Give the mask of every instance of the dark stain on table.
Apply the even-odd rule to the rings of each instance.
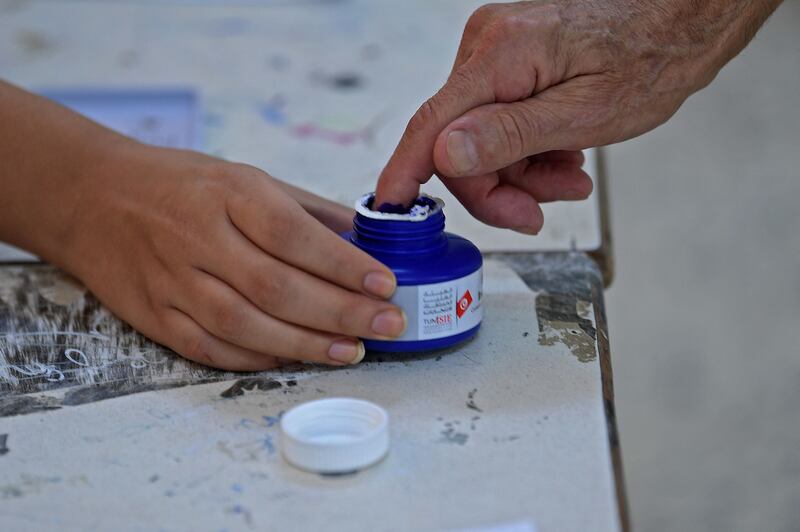
[[[116,318],[80,285],[52,266],[40,264],[0,266],[0,417],[42,412],[142,392],[212,382],[242,380],[248,377],[263,377],[263,373],[234,373],[206,367],[186,360],[170,350],[149,340]],[[500,260],[513,268],[530,288],[538,293],[536,308],[540,334],[546,333],[546,325],[563,323],[579,341],[578,346],[589,341],[597,341],[602,376],[604,403],[621,518],[627,523],[622,463],[615,417],[609,343],[603,299],[603,278],[599,268],[585,253],[489,253],[485,257]],[[467,436],[452,425],[441,432],[442,443],[467,444]],[[438,359],[457,352],[458,347],[449,350],[399,357],[400,361]],[[562,334],[569,351],[580,360],[580,351]],[[364,365],[383,363],[384,356],[370,356]],[[11,492],[3,493],[0,486],[0,496],[18,496]],[[273,369],[269,374],[274,378],[282,372]],[[511,435],[501,441],[513,441],[519,436]],[[387,356],[386,361],[397,362],[399,358]],[[304,366],[303,371],[324,371]],[[262,391],[256,383],[251,389]],[[591,310],[596,322],[589,320]]]
[[[75,406],[137,393],[253,377],[260,378],[258,373],[237,373],[210,368],[184,359],[169,349],[151,341],[111,314],[79,283],[52,266],[40,264],[0,266],[0,417],[22,415]],[[263,383],[251,385],[260,390],[269,385]]]
[[[271,378],[265,377],[247,377],[238,380],[231,386],[222,392],[220,396],[224,398],[231,398],[244,395],[245,391],[255,391],[253,390],[267,391],[277,389],[282,387],[281,383]]]
[[[468,394],[468,399],[466,403],[467,407],[478,412],[483,413],[483,410],[479,407],[477,405],[474,398],[478,390],[476,389],[471,390]]]
[[[363,77],[354,72],[342,72],[334,75],[329,78],[329,84],[334,88],[340,90],[353,90],[361,87],[364,83]]]
[[[449,427],[444,430],[440,432],[442,437],[440,440],[441,443],[456,444],[462,446],[466,444],[469,438],[469,436],[465,433],[457,431],[454,427]]]
[[[574,294],[542,293],[536,297],[536,308],[539,332],[539,345],[551,346],[557,343],[564,343],[578,360],[585,363],[595,360],[597,355],[596,344],[596,331],[591,320],[580,315],[588,309],[589,302],[578,299]]]

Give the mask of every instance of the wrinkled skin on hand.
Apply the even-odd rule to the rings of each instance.
[[[477,10],[467,22],[451,74],[443,88],[417,110],[378,182],[376,203],[409,203],[434,172],[475,217],[489,224],[536,234],[544,222],[539,202],[583,199],[593,189],[589,178],[580,168],[583,160],[579,150],[626,140],[655,128],[672,116],[689,95],[707,85],[727,61],[740,51],[779,2],[738,0],[586,1],[536,1],[487,5]]]

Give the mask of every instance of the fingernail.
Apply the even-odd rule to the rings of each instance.
[[[405,330],[407,320],[404,312],[401,310],[390,309],[381,312],[374,317],[371,324],[371,329],[375,334],[380,336],[394,338],[402,335]]]
[[[534,227],[528,227],[523,226],[519,227],[515,227],[511,229],[514,231],[519,232],[525,234],[532,235],[536,235],[539,233],[539,229]]]
[[[586,198],[586,195],[577,189],[566,189],[562,196],[564,200],[581,200]]]
[[[347,364],[357,364],[363,360],[365,353],[365,348],[362,342],[349,339],[342,339],[335,342],[329,347],[328,356],[331,360]]]
[[[390,297],[394,292],[396,288],[396,281],[393,275],[383,272],[370,272],[365,276],[363,284],[365,290],[371,294],[379,297],[386,298]]]
[[[476,167],[478,163],[478,157],[475,144],[470,135],[464,131],[460,130],[449,132],[447,139],[446,148],[448,157],[454,170],[459,173],[464,173],[469,171]]]

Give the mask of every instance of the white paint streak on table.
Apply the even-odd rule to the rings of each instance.
[[[603,395],[594,286],[600,286],[600,274],[585,255],[573,254],[561,258],[562,267],[572,267],[571,284],[536,274],[540,286],[533,292],[506,264],[489,260],[486,270],[484,327],[474,341],[443,352],[398,356],[373,354],[359,367],[336,369],[301,367],[244,376],[201,368],[151,343],[104,312],[88,294],[54,305],[36,288],[61,275],[48,266],[0,267],[0,287],[18,286],[20,291],[4,290],[0,309],[1,429],[8,450],[0,459],[0,513],[5,530],[155,529],[354,530],[443,530],[521,521],[535,522],[541,530],[618,530],[614,472]],[[389,457],[374,467],[351,476],[323,477],[291,469],[279,456],[276,424],[282,412],[303,401],[328,396],[352,396],[371,400],[387,408],[391,417],[392,445]],[[591,344],[593,356],[582,358],[579,344],[545,341],[555,328]],[[55,367],[65,378],[59,381],[46,371],[15,372],[14,368]],[[34,325],[47,340],[27,344],[26,327]],[[38,285],[14,281],[37,268]],[[97,326],[96,334],[80,328],[89,322]]]

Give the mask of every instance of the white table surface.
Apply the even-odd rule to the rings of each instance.
[[[221,397],[238,376],[202,370],[126,329],[87,295],[43,266],[0,267],[0,271],[0,375],[0,530],[164,529],[169,530],[451,530],[508,525],[541,530],[618,530],[620,525],[598,342],[606,327],[595,314],[603,293],[563,296],[564,285],[544,274],[538,291],[529,290],[506,266],[491,262],[486,277],[486,319],[475,341],[442,354],[372,360],[355,368],[333,371],[311,368],[261,375],[280,384],[273,389],[255,389],[233,398]],[[37,90],[70,87],[189,87],[201,94],[202,149],[260,166],[274,175],[346,203],[370,188],[414,109],[444,81],[464,21],[477,3],[451,0],[396,2],[363,0],[228,8],[145,2],[13,2],[0,5],[0,73],[9,80]],[[293,470],[279,459],[274,421],[283,410],[306,399],[349,394],[382,403],[392,415],[392,450],[384,462],[353,477],[323,478]],[[448,203],[449,229],[474,239],[484,251],[597,249],[600,239],[597,197],[589,201],[545,206],[546,228],[537,239],[487,228],[468,219],[452,199]],[[85,351],[90,367],[78,367],[64,358],[67,348]],[[152,366],[168,367],[169,381],[139,379]],[[61,330],[50,344],[18,333]],[[358,88],[336,89],[336,78],[355,73]],[[62,311],[71,316],[91,311],[94,321],[61,323]],[[309,126],[316,135],[297,135],[297,126]],[[278,101],[282,120],[266,113]],[[127,378],[108,379],[111,366]],[[177,376],[195,385],[174,388]],[[442,193],[434,181],[427,191]]]
[[[81,289],[47,266],[8,266],[0,269],[0,423],[4,452],[0,456],[0,521],[3,530],[442,530],[524,523],[541,531],[619,530],[619,519],[597,344],[598,324],[592,303],[567,296],[572,308],[547,303],[548,292],[532,292],[508,266],[491,260],[486,263],[483,328],[474,340],[451,350],[411,356],[373,355],[357,367],[332,370],[310,367],[237,378],[192,364],[136,335],[103,310]],[[352,476],[325,477],[292,469],[281,459],[276,422],[281,413],[299,402],[329,396],[355,396],[384,405],[391,417],[391,450],[385,461]],[[237,396],[232,391],[256,382]],[[20,304],[19,291],[26,293],[27,303]]]

